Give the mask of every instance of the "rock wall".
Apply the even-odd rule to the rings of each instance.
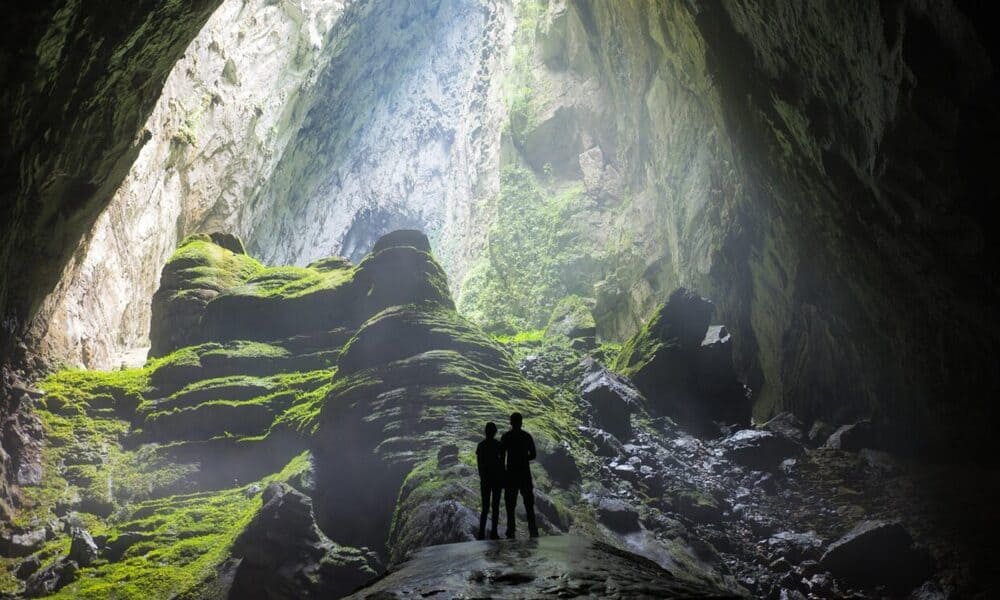
[[[913,2],[863,6],[725,1],[721,2],[547,3],[518,22],[536,33],[525,51],[530,67],[511,103],[507,164],[530,169],[539,186],[552,193],[583,183],[587,199],[572,217],[589,226],[565,231],[569,248],[593,258],[591,270],[565,268],[567,292],[595,297],[599,333],[614,340],[634,332],[653,306],[675,285],[688,285],[717,300],[719,319],[735,330],[735,359],[757,396],[757,416],[791,408],[805,419],[845,420],[871,414],[919,430],[939,442],[957,428],[980,440],[989,437],[995,411],[983,400],[999,387],[989,364],[1000,334],[990,308],[998,296],[994,279],[984,275],[997,252],[983,230],[985,200],[996,197],[996,184],[981,165],[995,154],[989,141],[999,122],[991,108],[998,91],[989,53],[981,46],[966,16],[952,4]],[[496,266],[513,247],[493,244],[488,259]]]
[[[142,364],[149,343],[150,297],[157,288],[160,270],[181,238],[194,231],[237,228],[238,209],[270,175],[299,126],[311,101],[310,93],[329,57],[326,52],[330,31],[344,10],[344,1],[316,0],[298,3],[230,0],[220,6],[173,68],[164,85],[163,92],[143,131],[148,139],[111,202],[84,239],[54,291],[46,299],[33,324],[33,334],[44,354],[94,369]]]
[[[422,3],[364,3],[345,22],[331,51],[334,55],[318,89],[315,102],[292,146],[263,188],[242,210],[248,233],[248,249],[269,261],[303,264],[336,251],[355,260],[364,255],[381,235],[396,228],[421,228],[429,233],[445,263],[454,266],[474,235],[478,207],[496,185],[500,130],[505,113],[499,88],[511,32],[510,7],[502,1],[440,0]]]
[[[160,94],[167,75],[219,2],[215,0],[175,3],[131,0],[96,4],[73,1],[39,3],[13,11],[4,22],[0,65],[6,82],[0,97],[0,108],[5,116],[0,154],[0,224],[0,317],[2,321],[3,356],[13,347],[12,340],[24,332],[40,304],[58,280],[63,268],[128,172],[146,139],[142,126]]]
[[[997,254],[982,225],[997,184],[988,177],[997,89],[991,58],[960,7],[918,0],[878,5],[803,5],[787,0],[567,2],[441,0],[423,4],[359,2],[315,4],[311,13],[287,2],[248,12],[226,3],[215,36],[197,42],[167,88],[145,153],[44,311],[36,329],[56,355],[107,367],[146,338],[145,299],[154,286],[158,263],[183,233],[222,226],[243,235],[251,253],[269,262],[302,264],[334,252],[357,258],[387,229],[416,226],[428,231],[454,288],[460,310],[482,324],[494,325],[484,306],[515,317],[514,328],[539,327],[562,295],[592,299],[600,336],[620,340],[635,332],[668,291],[681,284],[716,299],[717,319],[733,329],[737,367],[755,393],[759,418],[788,407],[807,420],[877,416],[921,428],[942,422],[985,435],[995,413],[984,401],[998,386],[991,362],[1000,331],[992,310],[998,291],[991,267]],[[299,40],[282,54],[271,51],[282,34]]]

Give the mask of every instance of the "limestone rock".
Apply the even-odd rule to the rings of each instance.
[[[761,428],[783,436],[796,442],[801,443],[805,442],[804,427],[801,421],[791,413],[787,412],[783,412],[776,415],[762,425]]]
[[[781,435],[766,430],[746,429],[737,432],[725,439],[722,443],[726,456],[735,462],[752,469],[763,470],[776,468],[782,461],[788,458],[797,456],[804,451],[801,445]]]
[[[622,499],[608,497],[601,497],[596,500],[597,515],[600,521],[609,528],[619,533],[628,533],[640,530],[638,511]]]
[[[859,585],[871,587],[884,586],[893,593],[903,594],[918,586],[931,574],[932,564],[926,550],[915,547],[911,535],[900,522],[878,521],[864,521],[842,537],[829,545],[820,560],[820,565],[831,572],[838,578]]]
[[[426,235],[422,232],[418,230],[406,229],[401,229],[387,233],[379,238],[370,250],[370,254],[375,254],[388,248],[403,247],[412,247],[422,252],[431,253],[431,247]]]
[[[595,363],[580,385],[580,396],[588,402],[593,409],[596,423],[605,430],[615,436],[621,441],[627,441],[631,436],[631,415],[640,410],[644,402],[641,394],[626,379]]]
[[[554,482],[563,487],[567,487],[581,482],[581,474],[571,449],[565,444],[559,444],[551,449],[540,449],[538,460],[544,467],[549,476]]]
[[[891,446],[887,430],[868,420],[858,422],[841,426],[832,433],[823,446],[824,448],[856,452],[866,448],[878,450],[883,450]]]
[[[232,555],[243,558],[233,581],[229,596],[249,599],[300,598],[319,598],[338,597],[354,589],[377,573],[379,566],[371,557],[361,550],[338,545],[330,541],[316,526],[310,499],[287,485],[272,483],[262,493],[263,506],[233,545]]]
[[[568,296],[558,302],[551,315],[545,330],[545,337],[560,336],[573,340],[582,340],[587,347],[592,347],[596,342],[596,325],[590,307],[593,301],[575,296]]]
[[[18,566],[15,575],[18,579],[25,580],[35,573],[41,566],[41,560],[36,556],[29,556]]]
[[[0,555],[12,557],[16,557],[27,556],[42,547],[46,540],[46,533],[44,528],[39,528],[18,533],[6,533],[0,536]]]
[[[711,302],[684,288],[678,288],[658,310],[643,329],[626,343],[614,365],[616,370],[631,379],[646,398],[651,408],[702,431],[711,431],[711,421],[745,422],[749,415],[749,405],[741,385],[735,380],[728,335],[722,327],[709,332],[709,322],[713,309]]]
[[[55,562],[31,575],[26,582],[24,596],[30,598],[36,598],[50,595],[69,584],[77,579],[79,566],[73,560],[60,559]]]
[[[67,559],[82,567],[88,566],[98,558],[98,547],[88,531],[78,528],[73,528],[70,535],[71,539],[71,545]]]
[[[540,537],[536,540],[509,542],[478,541],[425,548],[385,577],[355,593],[350,598],[388,598],[428,596],[447,589],[448,594],[463,597],[548,597],[571,598],[583,597],[624,598],[647,597],[721,598],[738,597],[735,593],[686,573],[684,577],[661,568],[652,561],[602,543],[570,535]]]
[[[812,531],[801,533],[789,531],[783,531],[773,535],[767,539],[767,545],[774,554],[785,558],[793,563],[800,563],[805,560],[812,560],[820,557],[823,544],[823,540]]]

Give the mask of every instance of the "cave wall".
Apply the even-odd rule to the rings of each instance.
[[[313,0],[303,3],[226,0],[215,12],[171,70],[158,101],[144,126],[149,138],[110,203],[83,240],[52,294],[48,296],[31,324],[31,336],[42,353],[57,360],[91,368],[117,368],[120,364],[141,365],[149,344],[150,298],[157,287],[161,268],[182,238],[193,232],[208,230],[243,231],[237,209],[267,180],[300,125],[313,98],[311,91],[330,56],[326,50],[345,5],[341,1]]]
[[[968,444],[987,441],[995,429],[995,409],[985,400],[998,387],[990,358],[1000,337],[989,307],[995,304],[997,288],[988,271],[997,253],[982,226],[986,208],[997,195],[996,183],[979,165],[995,152],[990,141],[998,122],[994,108],[996,81],[989,57],[964,14],[950,4],[919,2],[828,4],[725,2],[704,4],[696,19],[709,49],[708,61],[724,102],[725,115],[746,173],[749,203],[741,211],[751,244],[748,265],[751,275],[749,312],[766,388],[757,407],[762,414],[787,407],[807,418],[847,419],[870,415],[900,424],[910,442],[938,444],[959,430]]]
[[[317,88],[315,102],[274,174],[241,210],[247,229],[248,249],[269,262],[306,263],[335,252],[358,260],[382,234],[399,227],[417,227],[427,232],[444,263],[459,269],[470,238],[474,241],[478,207],[495,187],[500,131],[505,112],[499,88],[506,62],[512,25],[509,2],[490,0],[435,0],[428,2],[361,2],[343,23],[329,65]]]
[[[11,12],[4,20],[0,68],[5,84],[0,96],[0,110],[5,114],[0,162],[0,224],[0,313],[5,354],[14,338],[24,333],[32,316],[60,276],[63,268],[125,176],[147,138],[142,128],[161,92],[165,78],[220,1],[202,0],[179,3],[132,0],[111,2],[40,2]]]
[[[758,417],[791,408],[804,417],[837,420],[879,415],[925,431],[970,428],[979,440],[990,433],[995,412],[986,401],[997,386],[991,358],[997,346],[995,249],[984,227],[986,208],[997,195],[993,179],[996,86],[992,60],[960,7],[941,2],[817,3],[735,0],[592,3],[444,0],[428,3],[354,3],[333,23],[337,3],[321,4],[314,26],[293,17],[271,31],[331,31],[320,43],[301,43],[282,86],[284,112],[263,110],[266,132],[239,129],[257,95],[229,93],[252,79],[254,56],[195,44],[192,80],[167,90],[162,122],[149,129],[149,159],[133,144],[161,82],[212,7],[129,8],[133,26],[151,28],[166,10],[183,10],[156,34],[127,38],[122,19],[112,19],[119,44],[136,50],[84,59],[101,33],[88,38],[89,10],[73,4],[38,14],[59,15],[36,61],[8,61],[26,84],[3,97],[11,110],[14,146],[4,155],[4,180],[18,181],[16,202],[4,203],[4,332],[21,331],[75,247],[80,258],[62,280],[98,283],[62,287],[46,309],[58,346],[82,359],[85,331],[108,331],[98,362],[145,336],[141,317],[126,317],[156,276],[150,264],[176,237],[193,229],[225,227],[244,235],[252,252],[268,261],[299,263],[337,251],[357,257],[385,229],[415,225],[429,231],[462,305],[472,275],[504,249],[490,244],[495,231],[503,232],[501,174],[511,167],[527,174],[541,202],[574,202],[557,242],[586,260],[560,262],[559,286],[594,300],[601,335],[610,340],[628,336],[675,285],[691,286],[717,301],[717,319],[734,329],[738,367],[756,393]],[[133,247],[118,236],[150,196],[181,203],[151,220],[139,260],[119,270],[96,268]],[[78,332],[69,325],[108,287],[129,290]],[[83,30],[61,64],[44,57],[63,22]],[[77,243],[134,162],[137,169],[102,223],[81,247]],[[96,109],[42,134],[62,98]],[[127,87],[124,74],[148,84],[126,94],[117,113],[106,106],[110,91]],[[84,65],[100,78],[69,78]],[[26,92],[40,80],[47,102]],[[35,47],[25,32],[14,47]],[[140,110],[129,108],[132,94],[141,94]]]
[[[675,285],[691,286],[717,301],[717,318],[734,330],[736,361],[756,396],[757,418],[791,409],[805,419],[848,420],[870,416],[895,422],[909,443],[939,445],[959,429],[980,442],[992,435],[995,412],[987,400],[998,387],[991,363],[1000,336],[992,310],[998,291],[990,267],[997,252],[982,224],[997,187],[987,168],[994,156],[996,82],[989,56],[961,8],[946,3],[650,2],[555,2],[540,3],[540,15],[520,12],[518,26],[536,30],[528,51],[531,72],[511,99],[503,166],[527,167],[550,193],[581,183],[587,196],[574,217],[590,227],[565,231],[570,249],[595,258],[596,268],[574,270],[567,291],[593,297],[600,334],[614,340],[631,334]],[[460,292],[459,306],[474,309],[481,292],[471,277]],[[516,249],[493,243],[483,261],[493,262]]]

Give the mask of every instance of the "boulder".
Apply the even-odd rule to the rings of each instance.
[[[830,544],[820,559],[820,565],[839,579],[864,587],[883,586],[892,593],[901,594],[909,591],[921,584],[932,574],[933,568],[929,555],[925,550],[916,547],[910,534],[901,523],[893,521],[864,521],[836,541]]]
[[[555,445],[550,451],[539,451],[538,460],[545,469],[551,480],[560,486],[566,488],[575,483],[580,483],[581,474],[571,450],[565,443]]]
[[[831,425],[821,420],[816,420],[812,425],[809,430],[807,438],[809,443],[812,447],[818,447],[824,444],[835,430]]]
[[[824,444],[823,448],[857,452],[864,448],[883,450],[887,448],[886,432],[869,420],[864,420],[855,423],[841,426],[832,433]]]
[[[44,544],[46,540],[46,533],[44,527],[20,533],[7,533],[0,537],[0,552],[3,556],[14,557],[26,556],[41,548]]]
[[[617,498],[601,497],[596,501],[596,510],[599,521],[613,531],[624,534],[640,530],[639,516],[637,511],[625,501]]]
[[[774,468],[787,458],[800,455],[804,450],[801,445],[783,436],[766,430],[750,429],[743,429],[726,438],[721,444],[726,457],[739,464],[757,470],[765,470]]]
[[[632,436],[631,415],[639,409],[643,402],[641,394],[623,377],[595,364],[595,368],[585,377],[580,386],[580,394],[592,407],[597,424],[620,440],[627,440]]]
[[[98,557],[98,547],[88,531],[78,528],[73,528],[71,532],[71,544],[68,556],[68,560],[73,561],[82,567],[90,566]]]
[[[750,405],[745,387],[738,379],[734,368],[732,356],[732,337],[725,325],[713,325],[708,327],[694,357],[694,383],[698,396],[713,409],[712,417],[716,420],[734,423],[744,423],[748,422]]]
[[[26,582],[24,596],[28,598],[36,598],[50,595],[77,579],[79,566],[75,562],[64,558],[59,560],[47,567],[34,573]]]
[[[451,494],[443,493],[439,499],[422,502],[409,506],[406,515],[406,545],[413,549],[432,545],[447,544],[475,540],[478,533],[479,521],[479,513],[461,502],[448,498]],[[458,486],[450,486],[452,490],[458,491]],[[500,522],[504,523],[504,517],[500,517]],[[523,526],[523,521],[519,524]]]
[[[586,347],[593,347],[596,343],[596,323],[591,310],[593,299],[586,299],[576,296],[567,296],[558,302],[552,312],[545,330],[545,337],[562,337],[572,340],[583,340]]]
[[[33,555],[22,561],[15,572],[15,576],[19,579],[24,580],[28,579],[32,575],[41,567],[41,562],[38,556]]]
[[[767,544],[772,555],[785,558],[792,563],[800,563],[805,560],[810,560],[819,558],[822,549],[823,541],[816,533],[812,531],[801,533],[789,531],[783,531],[768,537]]]
[[[701,490],[693,489],[683,489],[671,492],[670,498],[673,509],[679,514],[694,522],[705,523],[719,523],[722,518],[722,508],[717,500],[710,494]]]
[[[749,421],[750,406],[744,388],[736,379],[732,365],[730,336],[723,326],[708,328],[713,306],[711,302],[684,288],[679,288],[673,292],[642,330],[626,342],[613,366],[616,371],[632,380],[648,401],[648,406],[658,413],[671,417],[701,433],[711,433],[718,430],[711,425],[715,421],[744,423]]]
[[[799,443],[804,443],[805,439],[803,423],[793,414],[789,412],[781,412],[763,424],[760,428],[783,436]]]
[[[362,550],[339,545],[330,541],[316,526],[310,499],[286,484],[272,483],[262,493],[263,506],[233,544],[232,555],[242,559],[235,575],[229,597],[252,599],[341,597],[377,574],[379,566],[369,554]]]
[[[578,430],[595,444],[597,455],[612,458],[620,457],[624,452],[622,444],[615,436],[604,430],[599,428],[584,426],[579,426]]]

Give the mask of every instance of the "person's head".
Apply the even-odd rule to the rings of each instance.
[[[510,424],[512,429],[517,430],[521,429],[523,419],[521,414],[519,412],[515,412],[510,415]]]
[[[497,428],[496,424],[492,422],[488,422],[485,426],[485,434],[487,438],[494,438],[497,432]]]

